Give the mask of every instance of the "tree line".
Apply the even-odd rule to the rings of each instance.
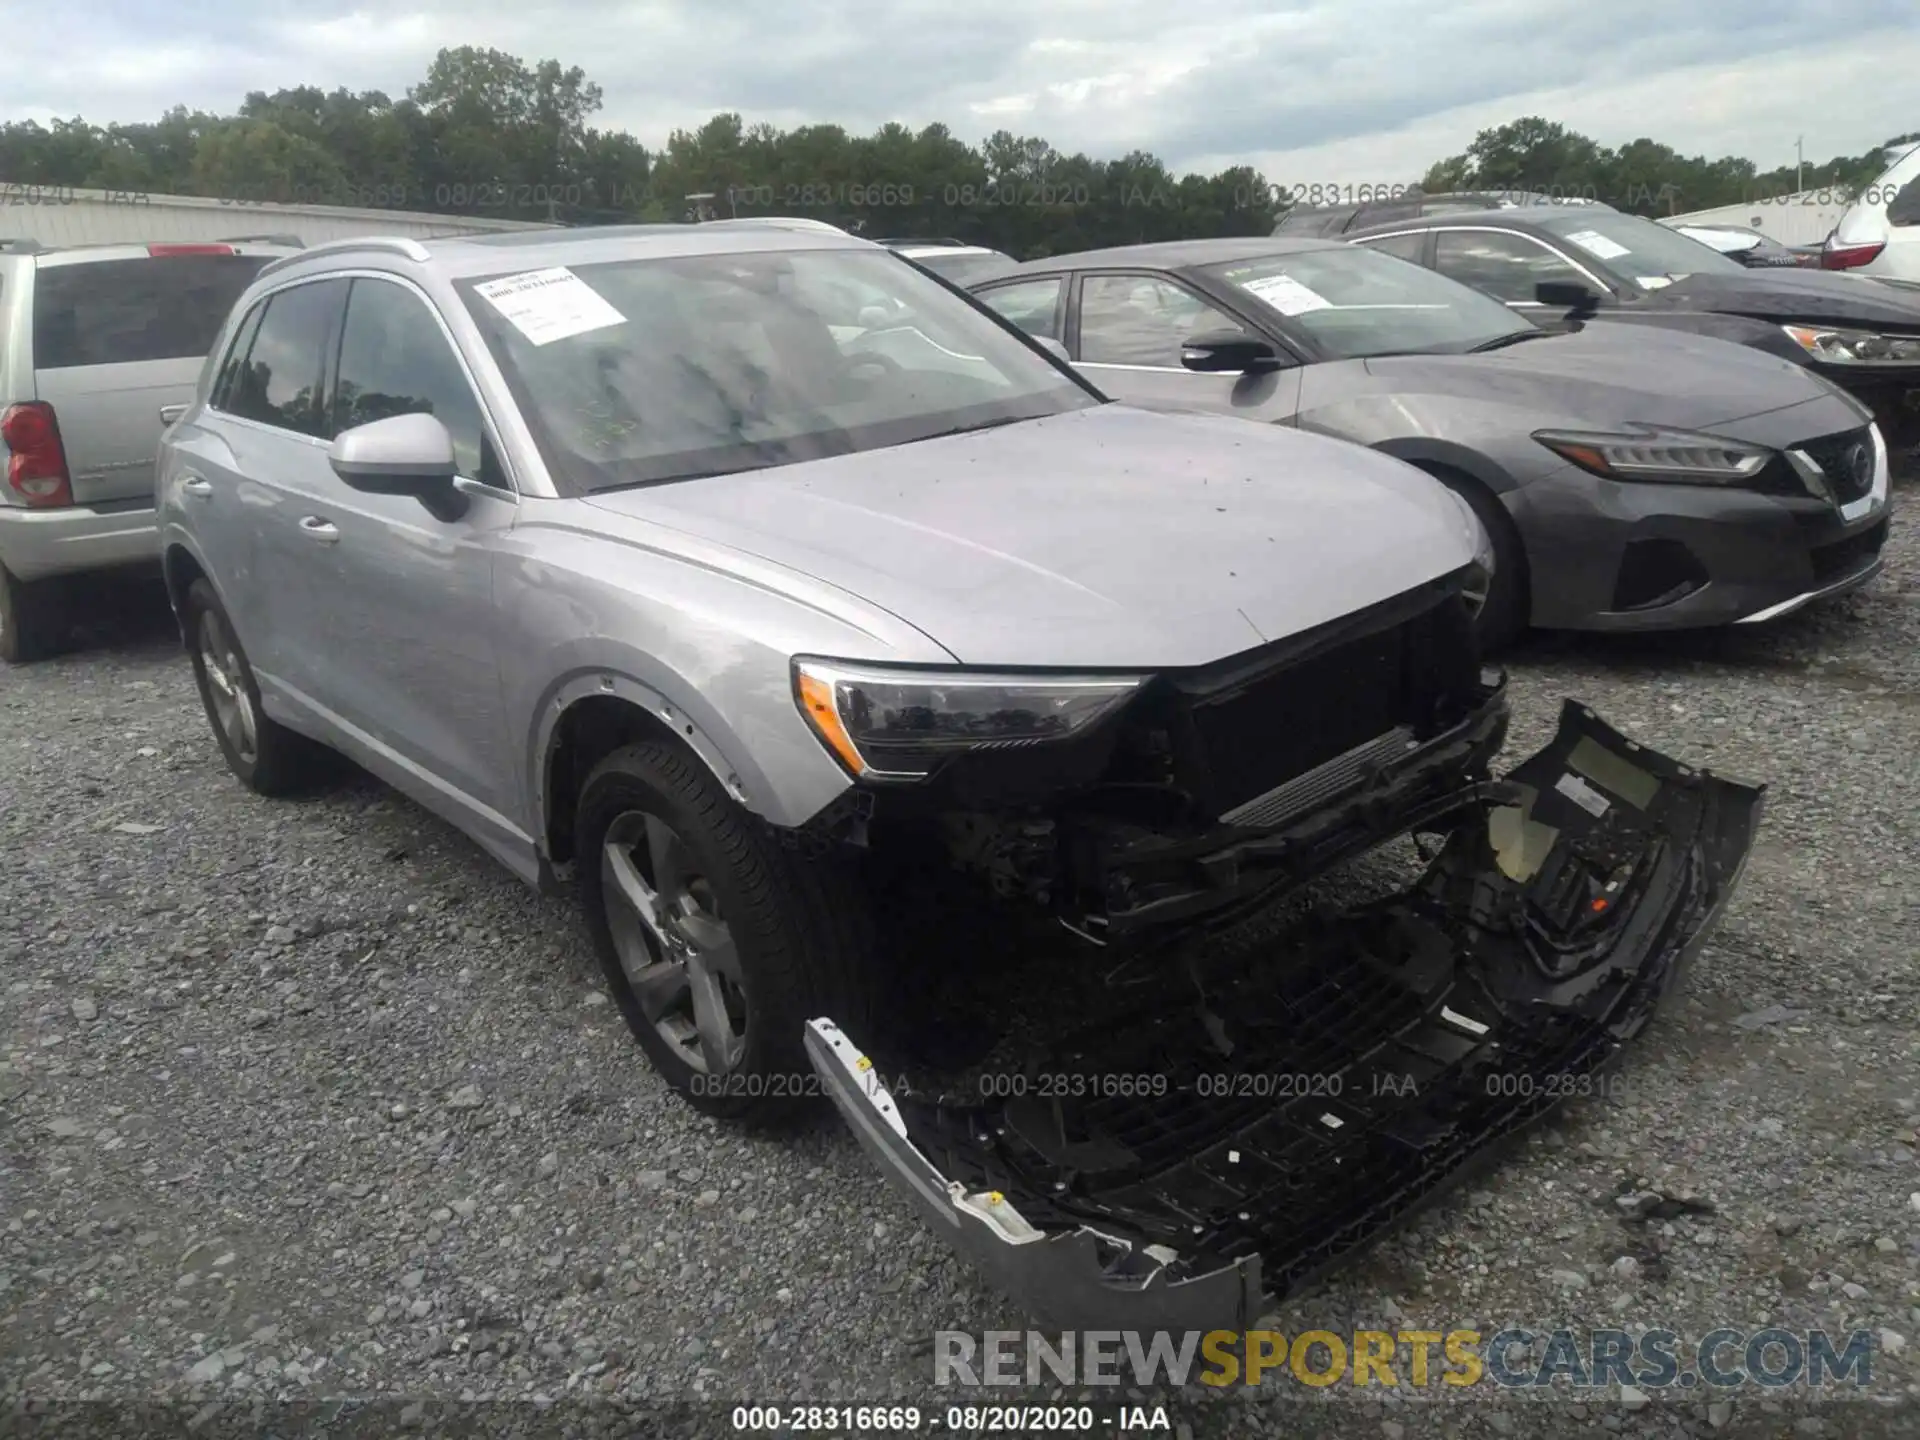
[[[1176,174],[1147,151],[1101,160],[1003,130],[971,145],[942,125],[888,124],[865,136],[828,123],[783,130],[723,113],[651,150],[629,132],[593,125],[603,94],[581,69],[546,59],[531,65],[498,50],[468,46],[440,50],[423,79],[401,96],[309,86],[250,94],[231,116],[175,107],[157,121],[99,126],[80,119],[0,124],[0,180],[12,186],[202,195],[247,203],[315,203],[585,224],[770,214],[806,214],[874,236],[947,236],[994,246],[1024,258],[1100,246],[1201,236],[1265,234],[1291,204],[1375,198],[1376,186],[1323,183],[1289,189],[1242,165],[1212,175]],[[1688,157],[1646,138],[1615,149],[1531,116],[1480,133],[1466,151],[1433,164],[1421,183],[1430,191],[1478,187],[1525,188],[1596,198],[1643,214],[1675,213],[1793,189],[1794,167],[1762,173],[1745,159]],[[1881,169],[1877,151],[1806,167],[1807,184],[1859,188]]]
[[[1480,132],[1464,152],[1434,163],[1420,182],[1428,192],[1473,189],[1528,189],[1549,195],[1598,200],[1645,215],[1669,215],[1730,205],[1777,203],[1801,191],[1824,192],[1834,200],[1851,199],[1886,170],[1885,150],[1920,141],[1920,130],[1892,137],[1862,154],[1834,156],[1822,162],[1781,166],[1762,172],[1752,161],[1732,156],[1684,156],[1669,146],[1644,137],[1614,149],[1540,117],[1528,117]]]

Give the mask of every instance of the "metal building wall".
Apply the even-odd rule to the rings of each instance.
[[[422,239],[482,231],[509,231],[547,228],[544,222],[459,217],[393,210],[225,201],[201,197],[150,195],[0,182],[0,239],[31,239],[47,247],[161,241],[210,241],[246,235],[297,235],[304,244],[376,233]]]
[[[1829,191],[1810,191],[1795,195],[1773,197],[1661,218],[1667,224],[1728,225],[1753,229],[1785,245],[1819,244],[1837,226],[1848,205]]]

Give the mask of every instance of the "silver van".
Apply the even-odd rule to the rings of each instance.
[[[297,240],[131,244],[47,250],[29,241],[0,242],[0,457],[6,469],[0,488],[0,659],[17,663],[48,655],[65,635],[77,577],[113,568],[158,563],[153,517],[154,459],[165,420],[191,400],[202,364],[233,303],[267,261],[299,250]]]

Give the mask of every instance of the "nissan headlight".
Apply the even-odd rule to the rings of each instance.
[[[1036,675],[885,667],[798,656],[792,664],[795,701],[820,740],[855,777],[876,780],[918,780],[929,774],[942,760],[966,751],[1023,747],[1060,741],[1081,733],[1122,706],[1140,688],[1146,677],[1103,675]]]
[[[1619,481],[1733,485],[1745,485],[1764,471],[1775,453],[1765,447],[1699,433],[1637,426],[1619,434],[1544,430],[1535,432],[1533,438],[1575,464],[1595,474]]]
[[[1885,335],[1873,332],[1800,325],[1784,325],[1781,329],[1816,361],[1847,365],[1920,365],[1920,336]]]

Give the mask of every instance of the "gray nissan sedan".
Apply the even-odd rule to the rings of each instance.
[[[1158,409],[1213,412],[1341,437],[1410,461],[1451,487],[1476,509],[1493,543],[1493,569],[1477,619],[1484,645],[1500,645],[1524,626],[1621,631],[1763,622],[1864,583],[1878,573],[1889,524],[1887,445],[1865,406],[1802,366],[1712,338],[1609,323],[1544,330],[1479,291],[1389,255],[1331,241],[1262,238],[1178,242],[1051,257],[974,284],[976,295],[1033,334],[1060,342],[1086,376],[1118,400]]]
[[[162,442],[158,502],[168,584],[218,747],[240,780],[269,795],[301,785],[320,746],[337,749],[451,822],[531,884],[577,883],[610,991],[659,1074],[709,1114],[760,1117],[827,1093],[901,1193],[1037,1312],[1249,1321],[1262,1297],[1346,1253],[1452,1178],[1471,1153],[1539,1114],[1640,1032],[1722,910],[1753,837],[1760,792],[1665,760],[1570,704],[1555,740],[1499,783],[1488,772],[1507,726],[1502,677],[1478,664],[1463,594],[1482,540],[1469,510],[1420,470],[1345,442],[1213,417],[1166,417],[1108,402],[1017,328],[895,254],[849,237],[776,229],[685,227],[334,243],[268,267],[237,304],[189,409]],[[1041,1062],[1140,1082],[1067,1086],[1050,1109],[1005,1086],[959,1104],[903,1087],[902,993],[937,967],[924,948],[877,941],[886,905],[926,876],[1048,924],[1047,974],[1077,997],[1026,1019],[1094,1024]],[[1347,857],[1412,832],[1434,840],[1417,884],[1278,938],[1253,966],[1220,954],[1180,965],[1156,942],[1318,879]],[[1341,1077],[1336,1094],[1264,1086],[1281,1069]],[[1367,1080],[1386,1063],[1420,1070],[1420,1095]],[[1406,1136],[1442,1124],[1447,1140],[1424,1150]]]

